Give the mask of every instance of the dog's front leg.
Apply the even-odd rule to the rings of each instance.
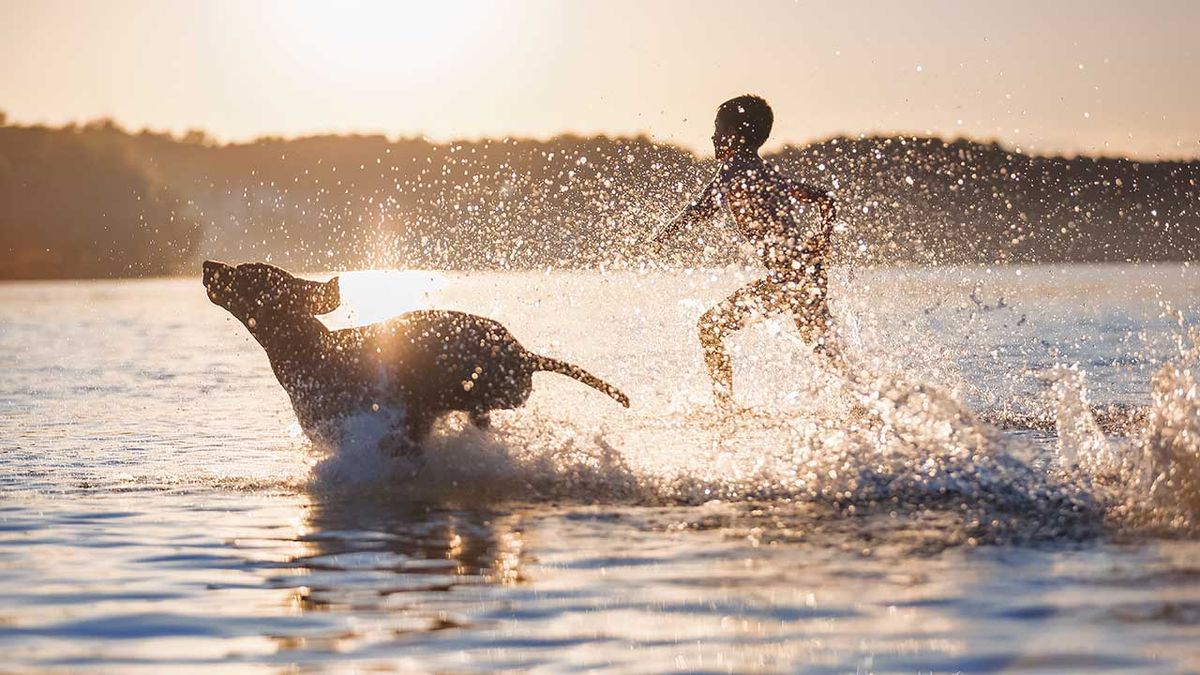
[[[420,407],[409,406],[403,418],[379,444],[380,450],[397,457],[419,457],[422,453],[421,443],[430,434],[435,417]]]
[[[490,411],[483,409],[477,409],[469,412],[468,414],[470,422],[476,427],[481,430],[487,430],[491,427]]]
[[[407,429],[396,429],[379,441],[379,450],[394,457],[417,458],[421,456],[422,450],[418,442],[411,438]]]
[[[407,409],[402,428],[414,444],[419,444],[431,433],[432,427],[438,414],[419,406],[410,404]]]

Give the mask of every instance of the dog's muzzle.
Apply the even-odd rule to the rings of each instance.
[[[203,267],[202,281],[210,300],[214,302],[218,302],[220,291],[230,282],[230,266],[218,262],[210,261],[204,261]]]
[[[210,287],[215,282],[219,281],[223,271],[230,269],[226,264],[213,261],[205,261],[203,264],[203,272],[202,276],[203,282],[206,287]]]

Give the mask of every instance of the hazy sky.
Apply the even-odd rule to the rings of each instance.
[[[707,150],[713,112],[720,100],[746,92],[762,93],[776,109],[775,143],[800,142],[838,133],[911,132],[998,139],[1031,150],[1179,157],[1200,157],[1200,2],[848,1],[670,2],[607,0],[480,2],[339,2],[0,0],[0,108],[14,121],[61,123],[110,115],[127,126],[179,131],[201,127],[224,139],[329,131],[359,131],[444,138],[496,135],[547,136],[560,131],[638,133]]]

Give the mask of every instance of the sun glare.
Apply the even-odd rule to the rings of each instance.
[[[438,83],[454,71],[471,66],[484,48],[486,33],[502,15],[492,3],[479,3],[456,0],[428,3],[367,1],[332,3],[308,0],[271,7],[270,15],[260,19],[275,28],[274,34],[292,58],[312,64],[308,71],[316,76],[327,75],[364,87],[395,86],[396,64],[411,64],[412,68],[403,68],[403,77]]]
[[[445,287],[446,279],[442,275],[426,271],[366,270],[339,274],[342,305],[328,322],[339,327],[364,325],[384,320],[401,313],[431,306],[431,296]]]

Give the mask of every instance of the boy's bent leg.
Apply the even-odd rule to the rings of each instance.
[[[741,329],[766,310],[766,300],[772,293],[770,280],[763,279],[740,288],[719,304],[705,312],[698,321],[699,338],[703,349],[705,361],[714,389],[714,395],[721,407],[732,404],[733,373],[731,361],[723,342],[728,335]]]
[[[841,353],[831,336],[832,318],[828,308],[827,298],[828,294],[826,273],[822,267],[818,267],[803,279],[792,282],[791,309],[796,326],[803,340],[812,347],[815,353],[825,356],[837,365],[841,359]]]

